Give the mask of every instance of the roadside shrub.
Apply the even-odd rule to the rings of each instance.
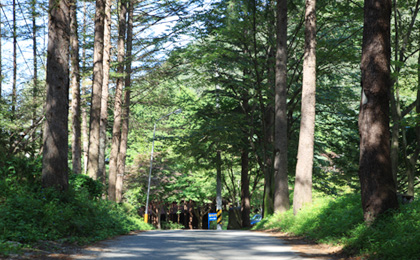
[[[184,225],[170,221],[166,222],[167,221],[162,221],[161,224],[161,228],[164,230],[176,230],[183,229],[184,227]]]
[[[93,198],[100,198],[103,193],[104,188],[102,183],[101,182],[97,180],[93,180],[93,179],[86,175],[80,174],[70,174],[69,178],[69,182],[70,186],[72,186],[74,190],[79,191],[79,192],[83,190],[87,191],[90,197]]]
[[[277,229],[287,233],[306,236],[319,242],[331,244],[338,244],[343,246],[343,250],[349,254],[371,259],[401,259],[405,260],[415,259],[419,259],[420,251],[420,245],[418,242],[420,239],[420,201],[416,201],[407,205],[401,205],[399,210],[391,211],[379,217],[373,224],[369,225],[364,223],[360,199],[360,195],[356,194],[347,194],[342,196],[332,197],[323,197],[314,199],[312,204],[302,208],[301,212],[296,216],[293,215],[293,209],[281,214],[276,214],[264,219],[253,228],[256,229]]]
[[[129,205],[121,205],[100,199],[103,189],[102,184],[84,175],[70,175],[70,186],[67,192],[58,192],[53,189],[44,189],[41,185],[41,165],[39,160],[32,160],[25,158],[11,158],[8,162],[0,162],[0,255],[10,250],[9,241],[13,241],[17,243],[31,243],[42,240],[59,240],[63,242],[74,242],[82,244],[103,239],[121,234],[125,234],[133,230],[145,230],[153,228],[141,219]]]

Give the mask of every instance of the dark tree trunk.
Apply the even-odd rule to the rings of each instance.
[[[103,75],[103,60],[104,38],[104,30],[105,8],[105,0],[96,0],[95,23],[94,48],[93,61],[93,79],[91,101],[90,121],[89,140],[88,157],[87,172],[89,176],[95,180],[99,178],[99,160],[100,118],[102,93]]]
[[[359,174],[361,186],[362,205],[364,214],[365,221],[370,222],[374,220],[378,215],[389,209],[398,207],[394,181],[391,170],[390,149],[389,116],[389,95],[391,81],[390,74],[390,28],[391,0],[365,0],[364,13],[364,25],[361,67],[362,79],[362,96],[360,106],[359,122],[360,144],[360,151]]]
[[[49,14],[50,18],[48,24],[49,34],[47,61],[47,93],[45,110],[46,114],[46,119],[44,129],[43,164],[42,171],[42,182],[44,187],[53,187],[60,190],[66,190],[68,187],[68,126],[69,84],[69,43],[70,26],[69,5],[67,1],[62,0],[58,1],[54,0],[49,0]]]
[[[249,227],[250,225],[250,203],[249,180],[249,159],[248,142],[248,137],[246,137],[244,144],[244,149],[242,150],[241,157],[241,205],[242,223],[242,227]]]
[[[274,111],[273,106],[269,105],[265,109],[264,114],[263,127],[264,135],[263,133],[264,142],[263,146],[264,152],[264,161],[263,166],[265,179],[264,196],[264,209],[263,213],[265,217],[274,213],[274,165],[273,160],[274,158],[272,153],[274,145]]]
[[[287,0],[277,0],[277,48],[276,55],[275,106],[275,141],[274,176],[275,180],[274,203],[274,208],[275,212],[283,212],[289,209],[290,205],[288,185],[288,176],[287,172],[288,166],[288,160],[287,151],[288,143],[287,126],[288,122],[287,117]]]

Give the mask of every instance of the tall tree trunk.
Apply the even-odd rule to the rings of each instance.
[[[106,184],[106,169],[105,162],[106,144],[107,138],[106,131],[108,119],[108,108],[109,86],[110,59],[111,39],[111,10],[112,0],[105,0],[105,10],[104,33],[104,46],[103,69],[103,83],[102,90],[101,109],[100,132],[100,139],[99,160],[98,164],[99,166],[98,170],[104,184]]]
[[[31,1],[32,21],[32,28],[33,56],[33,91],[32,95],[33,100],[32,109],[32,126],[33,130],[36,126],[37,116],[37,106],[38,84],[38,78],[37,51],[37,42],[36,37],[37,33],[36,20],[36,2],[37,1],[33,0]],[[32,141],[32,153],[34,156],[37,143],[36,140],[36,131],[34,131],[31,137]]]
[[[273,162],[274,138],[274,95],[269,96],[268,102],[264,100],[262,91],[263,89],[261,73],[259,69],[257,39],[257,1],[253,0],[252,3],[252,34],[253,56],[253,63],[256,76],[256,83],[261,113],[263,118],[261,121],[262,129],[263,169],[265,179],[264,188],[264,209],[263,214],[266,216],[274,213],[274,166]],[[267,93],[274,93],[274,62],[275,52],[274,48],[269,47],[268,51],[267,64],[268,70],[267,74],[268,86]],[[273,1],[269,1],[267,5],[268,13],[272,12]],[[274,27],[269,23],[268,30],[269,32],[274,31]],[[270,32],[269,36],[269,42],[273,42],[274,38]]]
[[[82,84],[81,89],[81,103],[82,125],[82,131],[83,153],[83,170],[84,174],[87,174],[88,155],[89,139],[87,108],[86,96],[88,91],[87,90],[87,85]],[[82,46],[83,44],[82,51],[82,67],[86,69],[86,38],[87,18],[87,14],[86,1],[83,1],[83,21],[82,32],[83,38]]]
[[[44,187],[53,187],[59,190],[66,190],[68,187],[68,131],[69,77],[69,39],[70,35],[69,12],[69,5],[67,1],[63,0],[49,0],[49,12],[48,35],[49,39],[48,43],[47,66],[47,91],[45,111],[46,113],[45,117],[43,155],[42,182]]]
[[[395,186],[391,171],[390,150],[389,116],[390,64],[390,28],[391,0],[365,0],[364,13],[364,25],[361,67],[362,77],[362,97],[360,105],[359,123],[360,143],[360,151],[359,174],[361,186],[362,205],[364,214],[365,221],[370,222],[374,220],[378,215],[390,208],[397,208],[398,204],[396,195]]]
[[[80,79],[79,56],[79,48],[77,14],[77,0],[70,0],[70,42],[71,50],[70,54],[71,64],[71,77],[70,82],[72,93],[72,131],[73,135],[72,140],[72,161],[73,173],[77,174],[81,174],[81,109],[80,86]]]
[[[398,189],[397,178],[398,172],[399,150],[399,138],[400,120],[401,114],[399,101],[395,96],[396,92],[398,95],[398,78],[396,78],[394,83],[391,87],[391,100],[390,98],[391,106],[392,125],[391,146],[390,151],[392,175],[393,175],[395,186],[396,192]],[[394,39],[395,45],[395,61],[398,60],[399,40],[398,20],[397,5],[397,1],[393,0],[394,4],[394,25],[395,35],[394,33],[395,41]]]
[[[131,83],[132,61],[133,60],[132,53],[133,24],[134,6],[134,2],[129,0],[128,7],[127,37],[126,43],[127,49],[126,57],[126,62],[125,89],[124,106],[123,115],[123,119],[121,131],[121,135],[120,150],[118,156],[118,162],[117,160],[118,169],[116,187],[116,199],[118,203],[122,201],[123,182],[125,170],[125,166],[129,128],[130,103],[131,89]]]
[[[122,96],[124,81],[124,69],[125,47],[126,23],[126,15],[127,11],[126,4],[126,0],[120,0],[119,26],[118,47],[118,66],[117,70],[118,76],[116,86],[115,96],[114,113],[114,121],[112,135],[112,139],[110,159],[109,174],[109,187],[108,192],[109,200],[116,201],[116,190],[118,153],[119,153],[121,133],[122,111]]]
[[[2,61],[2,57],[3,59],[2,52],[2,12],[0,12],[0,101],[2,98],[2,86],[3,78]],[[0,5],[2,4],[0,0]]]
[[[283,212],[288,210],[290,206],[288,183],[288,176],[287,172],[288,168],[288,157],[287,152],[288,143],[287,126],[288,122],[287,117],[287,0],[277,0],[277,40],[275,84],[275,148],[274,152],[275,156],[274,163],[274,176],[275,180],[274,203],[274,208],[275,212]]]
[[[412,167],[411,169],[415,170],[420,151],[419,152],[420,146],[420,123],[417,122],[415,129],[417,146],[416,152],[415,150],[416,155],[412,157],[411,164],[412,162]],[[418,76],[417,94],[416,105],[416,112],[419,116],[420,114],[420,67],[418,67],[418,72],[417,70]],[[419,65],[420,63],[420,54],[419,52],[418,63]],[[415,173],[413,171],[412,175],[414,176]],[[413,194],[414,196],[414,191]]]
[[[105,0],[96,0],[95,23],[94,48],[93,61],[93,79],[91,100],[90,123],[89,137],[88,160],[87,171],[89,176],[95,180],[99,178],[99,149],[100,127],[101,98],[102,94],[103,74],[103,62],[104,40],[104,30],[105,8]]]
[[[306,0],[305,19],[305,45],[303,67],[302,94],[301,109],[301,119],[299,139],[297,164],[293,205],[294,214],[296,215],[303,205],[312,202],[312,179],[314,147],[315,113],[316,91],[316,0]]]
[[[13,68],[12,89],[12,121],[14,120],[15,116],[16,105],[17,95],[17,37],[16,16],[16,2],[17,1],[13,0],[12,4],[13,8],[13,22],[12,20],[13,26]],[[13,141],[12,139],[12,143],[13,145]]]

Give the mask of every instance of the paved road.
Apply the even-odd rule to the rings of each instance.
[[[307,257],[303,258],[297,253],[292,251],[292,248],[281,240],[266,234],[262,233],[246,231],[228,231],[186,230],[180,230],[176,231],[151,231],[145,232],[135,235],[123,236],[115,239],[102,242],[99,247],[91,247],[86,249],[82,255],[72,257],[76,260],[89,259],[98,259],[129,260],[138,259],[181,260],[273,260],[312,259]]]

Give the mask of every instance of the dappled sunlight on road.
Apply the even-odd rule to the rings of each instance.
[[[115,239],[102,242],[98,246],[87,248],[82,255],[77,256],[73,256],[73,260],[86,259],[113,259],[117,260],[130,259],[156,259],[215,260],[223,259],[230,260],[266,260],[277,259],[281,260],[304,259],[311,259],[302,257],[297,253],[292,251],[292,247],[286,244],[282,241],[264,233],[245,231],[185,230],[180,230],[176,231],[151,231],[129,236],[122,236]]]

